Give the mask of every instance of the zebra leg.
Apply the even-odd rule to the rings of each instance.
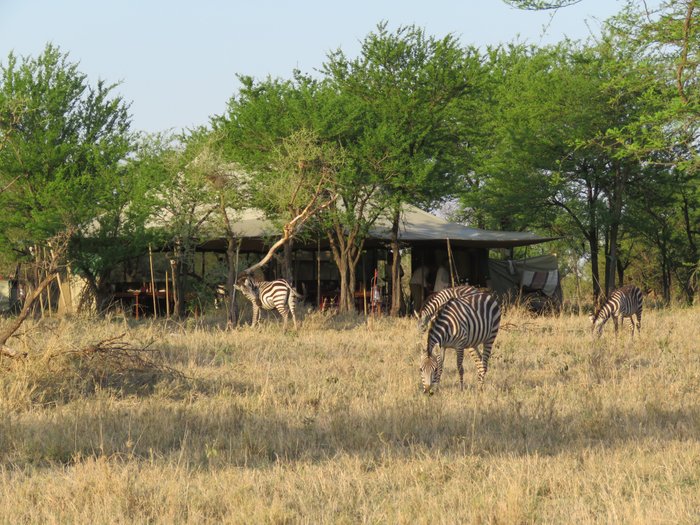
[[[281,306],[277,308],[282,317],[283,321],[283,331],[286,331],[286,329],[288,321],[288,311],[286,307],[287,306]]]
[[[437,358],[438,364],[436,374],[435,382],[436,386],[439,385],[441,377],[443,371],[445,354],[445,347],[440,347],[439,351],[437,354]]]
[[[464,371],[463,363],[464,355],[464,349],[458,349],[456,353],[457,357],[457,366],[459,374],[460,384],[460,390],[464,389],[463,381]]]
[[[636,312],[637,324],[636,322],[637,330],[638,334],[641,334],[641,325],[642,311],[641,309]]]
[[[479,383],[483,388],[484,378],[488,368],[488,361],[489,361],[493,343],[493,341],[489,341],[484,343],[484,349],[482,355],[482,359],[481,366],[479,372]]]
[[[255,327],[258,324],[259,320],[260,313],[260,309],[257,304],[253,303],[252,305],[253,313],[252,311],[252,316],[251,327]]]
[[[470,354],[477,368],[478,375],[480,372],[483,360],[482,355],[476,347],[474,347],[469,349]]]
[[[288,304],[289,310],[291,313],[292,318],[294,327],[294,330],[297,331],[298,329],[296,317],[295,313],[296,303],[295,298],[293,293],[289,294]]]
[[[618,321],[617,316],[613,315],[612,318],[614,325],[614,331],[616,335],[618,332]]]

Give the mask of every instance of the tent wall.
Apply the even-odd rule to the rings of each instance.
[[[556,285],[549,298],[557,304],[561,305],[563,297],[558,269],[558,262],[556,257],[552,255],[547,255],[517,260],[489,260],[488,264],[490,276],[489,287],[500,296],[514,299],[523,293],[521,286],[525,271],[547,273],[556,272]]]

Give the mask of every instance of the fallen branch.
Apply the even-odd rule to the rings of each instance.
[[[23,358],[27,356],[27,352],[20,352],[12,349],[8,347],[4,345],[0,345],[0,355],[12,358],[22,357]]]
[[[136,347],[123,340],[126,333],[97,342],[76,350],[70,350],[56,354],[52,358],[63,356],[75,356],[90,361],[99,360],[102,366],[111,373],[120,374],[146,371],[164,373],[181,378],[185,378],[184,374],[174,368],[155,362],[148,354],[154,352],[149,349],[150,343],[143,347]]]

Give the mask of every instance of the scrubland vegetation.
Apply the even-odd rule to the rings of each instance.
[[[299,333],[283,333],[278,322],[268,322],[259,330],[222,331],[212,319],[180,325],[114,320],[45,320],[27,327],[10,344],[29,353],[27,359],[0,360],[0,523],[244,522],[423,523],[696,523],[700,521],[700,354],[698,346],[699,309],[645,310],[641,337],[631,340],[627,327],[616,337],[608,326],[602,339],[593,342],[586,316],[535,318],[514,309],[506,313],[483,390],[476,388],[476,370],[468,360],[464,391],[459,390],[453,351],[449,351],[441,390],[432,398],[420,394],[418,363],[422,340],[409,319],[307,316]],[[111,350],[95,351],[95,343],[123,335]]]

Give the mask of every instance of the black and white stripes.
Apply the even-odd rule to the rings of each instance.
[[[616,333],[618,330],[618,317],[620,317],[620,325],[625,317],[629,317],[632,325],[632,336],[634,336],[635,324],[639,334],[641,327],[641,321],[643,305],[643,295],[641,291],[637,286],[631,285],[627,285],[618,289],[613,292],[605,303],[595,314],[590,317],[592,324],[592,330],[600,337],[605,323],[612,317]],[[636,323],[632,317],[636,315]]]
[[[281,279],[273,281],[268,281],[256,282],[249,276],[244,276],[234,287],[241,292],[252,304],[253,313],[252,322],[252,327],[258,323],[260,314],[260,309],[270,310],[275,309],[280,313],[283,319],[283,328],[286,328],[288,318],[290,311],[292,317],[294,328],[297,329],[297,323],[295,314],[296,306],[296,299],[303,297],[285,280]]]
[[[478,288],[467,285],[457,286],[458,287],[447,288],[429,296],[417,316],[419,319],[418,326],[419,330],[424,331],[441,308],[448,300],[461,297],[465,298],[480,292]]]
[[[428,330],[428,339],[425,352],[420,364],[422,385],[425,393],[432,393],[432,386],[439,384],[443,368],[445,351],[447,347],[457,349],[457,366],[460,378],[460,387],[463,388],[463,366],[464,350],[468,348],[477,368],[479,384],[483,384],[493,344],[497,335],[500,324],[501,312],[497,301],[491,294],[478,292],[465,297],[455,297],[447,300],[434,316]],[[477,350],[479,345],[483,345],[483,351]]]

